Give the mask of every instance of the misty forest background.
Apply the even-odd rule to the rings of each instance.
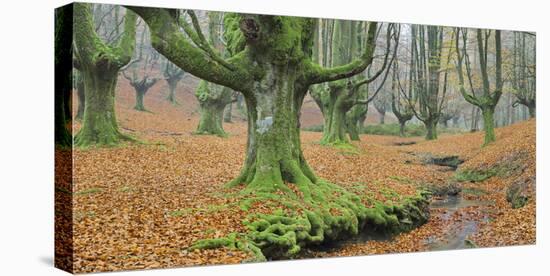
[[[535,33],[527,32],[388,23],[117,6],[102,4],[76,4],[56,10],[56,164],[74,159],[74,168],[56,167],[56,215],[56,226],[74,224],[74,245],[67,247],[64,235],[56,235],[56,264],[72,271],[87,272],[139,268],[432,250],[534,243],[535,178],[536,54]],[[62,203],[72,199],[74,210]]]

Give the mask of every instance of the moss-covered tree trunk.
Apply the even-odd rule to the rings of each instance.
[[[195,94],[199,102],[200,110],[200,120],[195,134],[214,135],[222,137],[227,136],[223,128],[224,111],[226,106],[232,102],[232,93],[230,89],[219,85],[202,80],[199,85]]]
[[[223,137],[227,136],[224,130],[222,125],[223,121],[223,111],[224,107],[210,102],[201,102],[200,107],[200,112],[201,114],[199,123],[195,134],[208,134]]]
[[[438,137],[437,130],[437,126],[438,120],[436,119],[429,119],[424,121],[425,126],[427,131],[426,136],[425,135],[426,140],[436,140]]]
[[[321,140],[321,144],[328,145],[346,144],[350,142],[347,136],[346,125],[346,113],[351,107],[351,103],[350,103],[345,91],[342,90],[346,88],[338,88],[343,89],[338,92],[331,92],[331,99],[327,111],[328,120],[327,121],[327,126],[323,130],[323,136]]]
[[[176,91],[178,83],[184,78],[185,72],[167,60],[163,73],[163,74],[168,86],[168,94],[166,98],[172,105],[178,105],[176,95]]]
[[[399,135],[400,137],[404,137],[406,136],[405,131],[406,121],[404,121],[400,120],[399,123],[400,128],[399,129]]]
[[[232,182],[233,184],[246,183],[248,189],[260,192],[272,192],[278,189],[288,189],[284,182],[286,181],[294,183],[306,193],[316,181],[316,176],[309,167],[302,153],[300,139],[299,118],[302,102],[308,87],[297,79],[297,66],[277,66],[270,64],[262,64],[267,76],[261,81],[254,85],[253,96],[245,98],[248,111],[248,125],[249,123],[246,161],[239,177]]]
[[[122,134],[119,130],[116,118],[115,109],[115,91],[118,74],[118,68],[109,70],[104,70],[100,67],[95,70],[83,70],[85,87],[85,98],[86,104],[81,129],[75,137],[75,144],[78,146],[101,145],[115,145],[122,140],[127,139],[126,135]]]
[[[483,145],[485,146],[495,141],[496,137],[494,131],[495,124],[494,119],[494,115],[495,109],[502,94],[503,83],[502,74],[501,30],[494,31],[495,51],[495,75],[494,80],[495,84],[491,87],[489,75],[488,62],[488,45],[490,36],[492,36],[492,32],[480,29],[476,30],[476,34],[479,57],[479,64],[482,82],[482,95],[474,93],[474,89],[471,84],[472,76],[468,54],[467,44],[468,30],[466,29],[457,28],[455,32],[455,47],[457,54],[457,71],[459,79],[460,91],[466,101],[481,109],[484,125],[485,136]],[[464,75],[466,75],[469,81],[471,93],[468,93],[465,88],[465,80]],[[466,66],[465,73],[463,69],[463,62]],[[462,39],[462,47],[459,46]]]
[[[131,75],[127,75],[125,71],[123,71],[123,76],[129,81],[130,85],[134,88],[135,94],[135,104],[134,109],[140,111],[147,111],[144,105],[144,98],[148,91],[150,91],[150,88],[155,85],[159,78],[150,78],[148,75],[138,76],[138,73],[135,68]]]
[[[368,110],[368,105],[354,105],[346,114],[346,129],[349,135],[351,141],[360,141],[359,131],[365,118],[366,118],[366,114]]]
[[[209,134],[223,137],[227,135],[223,129],[224,115],[225,108],[228,104],[232,103],[233,91],[226,87],[202,80],[200,83],[195,94],[200,103],[200,119],[196,134]],[[231,48],[231,51],[224,51],[225,49],[224,45],[219,38],[221,34],[227,33],[220,23],[223,21],[222,14],[217,12],[210,12],[208,18],[209,44],[216,49],[220,50],[225,53],[225,56],[231,56],[234,49]],[[230,41],[233,38],[229,37]]]
[[[484,145],[486,145],[492,142],[496,141],[496,138],[494,130],[495,126],[494,117],[494,107],[488,106],[487,106],[483,108],[482,109],[483,125],[485,133],[484,140]]]
[[[134,107],[135,110],[142,111],[146,111],[145,107],[144,106],[144,98],[146,91],[140,90],[142,89],[136,89],[135,94],[135,99],[136,103]]]
[[[75,3],[74,7],[75,21],[75,45],[77,49],[76,54],[84,79],[85,99],[86,104],[81,128],[75,138],[75,145],[85,147],[93,145],[116,145],[122,140],[131,139],[126,135],[122,134],[118,127],[115,111],[115,89],[120,68],[129,63],[135,46],[136,15],[128,10],[125,17],[125,30],[117,46],[109,46],[102,42],[95,31],[89,4]]]

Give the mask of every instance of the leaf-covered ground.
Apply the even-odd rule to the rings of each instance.
[[[177,99],[183,105],[173,106],[164,100],[166,92],[164,84],[155,86],[145,99],[145,106],[150,112],[133,111],[133,93],[123,81],[117,93],[117,117],[122,130],[140,139],[145,144],[128,144],[114,148],[74,150],[73,220],[74,226],[74,272],[90,272],[197,265],[239,263],[251,258],[244,253],[226,248],[190,251],[185,249],[199,239],[223,237],[232,232],[246,232],[241,222],[249,212],[270,212],[271,207],[257,203],[248,211],[242,210],[231,195],[237,191],[224,189],[223,184],[238,175],[243,160],[246,143],[246,123],[236,117],[233,123],[223,124],[229,138],[193,135],[198,119],[194,106],[186,103],[194,102],[191,83]],[[404,196],[413,195],[421,185],[446,185],[457,173],[436,165],[426,165],[421,158],[426,154],[437,156],[458,155],[466,161],[458,170],[489,167],[504,160],[517,158],[522,165],[512,173],[495,176],[481,182],[461,184],[466,198],[495,202],[489,206],[468,206],[450,214],[446,209],[432,209],[432,217],[428,223],[410,232],[401,234],[388,240],[345,244],[331,250],[310,250],[303,257],[345,256],[394,252],[410,252],[434,249],[432,241],[444,242],[449,231],[462,225],[460,221],[476,219],[483,222],[468,239],[479,246],[491,246],[535,243],[535,210],[534,189],[528,192],[533,194],[525,207],[514,210],[506,200],[506,188],[519,179],[535,177],[535,120],[497,130],[497,144],[481,149],[483,133],[471,133],[459,135],[443,135],[438,141],[426,142],[419,138],[406,138],[366,135],[361,136],[362,141],[355,143],[357,150],[343,150],[318,145],[322,133],[302,132],[303,154],[319,176],[359,194],[367,194],[381,201],[397,201]],[[395,142],[414,141],[414,145],[396,146]],[[75,123],[75,134],[80,126]]]

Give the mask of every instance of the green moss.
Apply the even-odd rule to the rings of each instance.
[[[74,194],[77,195],[88,195],[102,192],[102,189],[100,188],[90,188],[88,189],[87,189],[75,192]]]
[[[497,175],[499,171],[497,169],[493,168],[492,169],[482,170],[461,170],[456,173],[454,177],[457,181],[462,182],[481,182],[492,177]]]
[[[414,181],[407,177],[395,176],[390,176],[389,178],[396,181],[407,184],[414,184]]]
[[[272,259],[291,258],[299,254],[304,247],[315,245],[340,239],[355,235],[366,229],[388,233],[396,233],[409,230],[427,221],[427,193],[420,193],[414,196],[401,200],[399,204],[375,202],[374,207],[368,208],[361,204],[361,197],[356,194],[347,191],[341,187],[320,179],[313,187],[300,187],[300,191],[311,188],[309,197],[301,198],[292,193],[287,192],[279,194],[269,193],[262,193],[248,194],[245,189],[243,194],[248,196],[242,198],[239,205],[247,210],[257,201],[272,202],[278,206],[284,206],[288,208],[277,208],[270,214],[250,213],[243,223],[249,231],[244,234],[233,234],[225,238],[199,241],[192,246],[193,249],[208,249],[223,246],[252,252],[260,260],[268,258]]]
[[[469,194],[478,196],[487,194],[487,191],[484,190],[479,188],[462,188],[461,192],[464,194]]]
[[[85,97],[86,103],[82,123],[82,127],[75,137],[74,142],[75,146],[86,148],[96,146],[115,146],[124,141],[134,141],[129,136],[120,132],[116,119],[114,99],[116,85],[119,70],[125,65],[129,63],[135,47],[135,36],[137,15],[129,10],[125,15],[124,32],[117,45],[113,46],[105,44],[99,37],[95,31],[91,11],[90,4],[76,3],[74,7],[74,15],[76,24],[74,24],[74,41],[78,49],[76,56],[81,68],[81,72],[84,77]]]
[[[174,211],[168,212],[168,215],[173,217],[177,217],[184,216],[191,214],[196,210],[192,208],[185,208],[183,209],[179,209]]]
[[[134,190],[134,188],[128,186],[124,186],[120,188],[119,187],[119,191],[127,193],[128,192],[130,192]]]
[[[195,94],[199,102],[200,108],[200,121],[194,134],[203,135],[214,135],[220,137],[228,137],[223,128],[223,113],[226,106],[232,102],[232,96],[233,92],[229,89],[219,85],[202,80],[201,80]]]
[[[477,244],[473,241],[469,239],[465,239],[464,242],[466,248],[478,248]]]

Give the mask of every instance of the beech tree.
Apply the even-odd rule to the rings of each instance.
[[[200,110],[200,120],[195,134],[201,134],[214,135],[224,137],[227,135],[223,129],[224,113],[225,107],[235,101],[233,90],[227,87],[203,80],[201,80],[195,94],[199,102]],[[202,47],[211,47],[223,57],[230,57],[234,51],[226,51],[224,46],[222,37],[226,32],[224,29],[224,20],[222,13],[214,12],[209,12],[208,17],[208,43],[203,35],[199,25],[199,21],[194,12],[188,11],[192,23],[194,27],[193,31],[189,26],[184,25],[184,29],[190,37],[196,37],[195,40],[204,45]],[[237,25],[233,24],[231,17],[227,17],[227,25],[235,29],[230,31],[237,31]]]
[[[512,105],[514,107],[520,104],[528,108],[530,118],[534,118],[536,115],[536,46],[533,35],[533,40],[527,38],[532,36],[528,33],[524,32],[514,32],[513,63],[512,84],[513,92],[517,99]]]
[[[153,77],[153,71],[152,73],[159,55],[155,56],[154,53],[148,53],[144,54],[143,51],[147,30],[144,26],[141,36],[137,58],[133,61],[122,71],[123,76],[129,81],[130,85],[134,88],[135,94],[135,99],[136,103],[133,109],[140,111],[147,111],[144,105],[144,98],[149,89],[156,84],[159,78]],[[142,62],[142,66],[137,63]],[[126,73],[130,70],[130,74]]]
[[[147,111],[143,103],[144,97],[149,90],[158,80],[158,78],[151,77],[146,74],[140,76],[134,69],[131,74],[132,75],[128,75],[124,70],[122,75],[128,80],[130,84],[135,90],[136,102],[134,109],[140,111]]]
[[[502,63],[501,34],[501,30],[486,30],[476,29],[476,35],[479,67],[479,71],[482,80],[481,93],[476,93],[476,88],[473,83],[473,69],[469,59],[468,48],[468,30],[464,28],[457,28],[455,32],[455,43],[457,55],[457,72],[459,79],[459,88],[461,93],[466,101],[480,108],[483,116],[483,126],[485,133],[484,146],[496,140],[494,129],[494,114],[495,108],[502,94],[503,83],[502,74]],[[495,53],[494,58],[495,62],[494,77],[494,85],[490,84],[488,60],[490,49],[490,37],[494,37],[494,43]],[[465,74],[468,81],[470,93],[466,89],[465,78]],[[464,66],[466,70],[462,70]]]
[[[124,22],[124,31],[115,45],[109,45],[102,41],[95,30],[89,4],[74,3],[74,35],[75,55],[81,68],[81,72],[84,78],[85,94],[85,107],[82,127],[75,137],[75,145],[79,146],[104,145],[114,145],[123,140],[131,139],[130,137],[120,132],[116,119],[115,110],[115,89],[119,70],[124,66],[129,63],[133,54],[135,45],[136,15],[130,11],[126,11]]]
[[[374,50],[374,39],[377,23],[369,23],[368,44],[361,58],[344,65],[331,68],[324,68],[311,61],[315,23],[314,19],[277,16],[240,14],[234,19],[239,28],[233,35],[242,35],[246,46],[244,50],[229,59],[223,59],[210,51],[195,47],[180,31],[180,22],[177,10],[136,7],[130,7],[146,21],[152,33],[152,42],[155,49],[184,70],[202,79],[222,85],[243,93],[247,104],[249,129],[246,160],[240,175],[231,183],[235,185],[242,183],[248,184],[248,189],[270,191],[284,185],[284,180],[296,183],[303,188],[305,194],[310,194],[309,186],[317,182],[317,178],[306,162],[301,150],[299,135],[299,115],[303,99],[310,85],[330,81],[347,78],[360,73],[372,62]]]
[[[391,104],[390,100],[391,96],[386,93],[381,93],[374,99],[373,104],[376,110],[379,114],[379,124],[385,124],[385,117],[387,110],[391,108]]]
[[[172,63],[168,60],[166,60],[164,68],[163,73],[164,78],[168,85],[168,95],[166,98],[170,103],[174,105],[178,105],[178,103],[175,94],[176,89],[178,84],[185,76],[185,72]]]
[[[412,86],[410,85],[413,81],[409,81],[409,85],[407,87],[408,91],[406,92],[402,86],[399,76],[399,62],[394,62],[392,70],[391,97],[392,112],[396,117],[400,126],[399,134],[402,138],[406,136],[405,130],[406,122],[412,119],[414,115],[414,113],[410,105],[406,102],[406,98],[402,97],[402,93],[406,93],[408,98],[412,98]],[[412,77],[409,75],[410,79]]]
[[[367,86],[382,74],[387,66],[389,58],[392,37],[396,37],[395,25],[391,24],[387,27],[386,42],[386,51],[383,63],[380,69],[372,76],[359,76],[352,78],[341,80],[331,82],[324,86],[319,85],[315,88],[311,89],[310,93],[320,108],[324,118],[323,135],[321,143],[327,145],[331,145],[346,144],[350,142],[347,136],[348,131],[353,140],[359,140],[357,126],[362,116],[366,114],[366,108],[359,108],[352,110],[356,105],[368,105],[380,90],[379,88],[369,99]],[[327,53],[327,55],[332,55],[332,62],[337,65],[343,64],[350,61],[354,51],[360,44],[357,37],[361,37],[355,22],[351,21],[337,21],[334,25],[333,35],[334,35],[332,48],[337,50],[333,53]],[[395,51],[398,47],[396,42],[392,61],[395,56]],[[383,79],[387,78],[387,69]]]
[[[444,37],[444,27],[435,26],[411,25],[411,62],[410,67],[412,79],[411,80],[412,93],[409,95],[402,93],[409,103],[413,112],[418,119],[424,123],[427,131],[426,140],[432,140],[437,139],[437,125],[445,102],[447,89],[448,75],[448,67],[451,55],[449,50],[447,57],[447,63],[442,65]],[[443,73],[443,81],[440,74]]]

